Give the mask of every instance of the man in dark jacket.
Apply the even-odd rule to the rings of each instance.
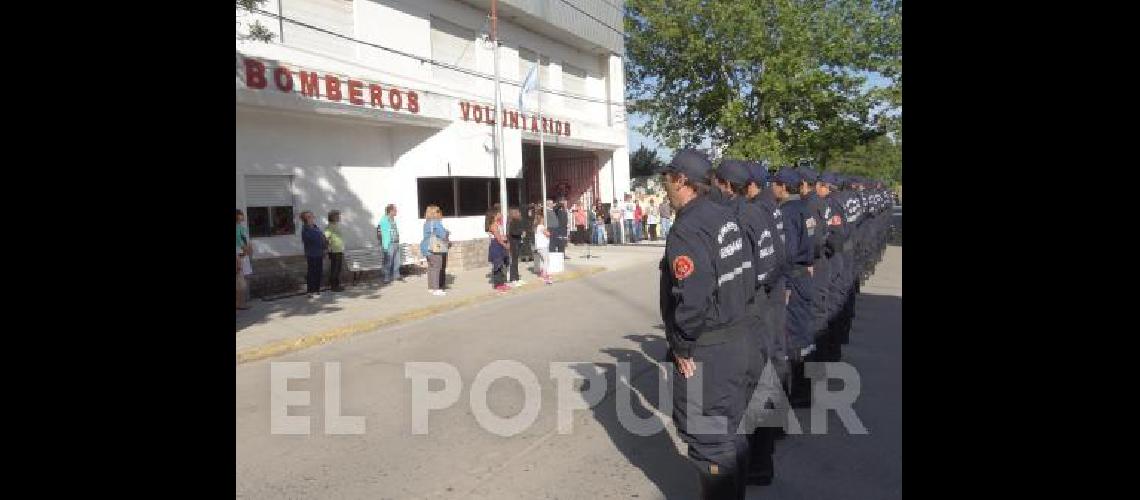
[[[307,292],[310,298],[320,298],[319,293],[322,275],[324,255],[327,248],[327,241],[324,235],[315,222],[315,215],[310,211],[305,211],[300,214],[303,224],[302,237],[307,264]]]
[[[557,222],[557,227],[551,227],[552,236],[550,246],[550,252],[565,253],[568,231],[568,215],[565,206],[566,201],[563,197],[555,206],[553,212],[554,218]]]

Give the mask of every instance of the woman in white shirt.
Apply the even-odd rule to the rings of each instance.
[[[543,210],[537,210],[534,216],[535,225],[534,232],[534,260],[535,272],[541,276],[545,283],[549,285],[553,283],[547,271],[549,259],[550,232],[545,225]]]
[[[657,227],[659,223],[659,211],[653,199],[650,199],[648,207],[647,222],[649,236],[651,241],[657,241]]]

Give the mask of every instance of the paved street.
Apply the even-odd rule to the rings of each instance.
[[[661,246],[629,248],[631,262],[621,268],[349,338],[274,358],[241,364],[236,367],[237,496],[244,498],[528,498],[590,499],[603,498],[694,498],[697,478],[682,455],[683,449],[666,415],[667,431],[642,438],[627,432],[618,421],[615,406],[615,361],[631,362],[635,414],[650,418],[658,399],[657,364],[666,350],[658,310],[658,262]],[[832,499],[901,498],[901,247],[891,247],[859,300],[850,345],[844,347],[844,358],[858,370],[863,388],[854,408],[870,435],[847,435],[835,414],[829,416],[829,434],[790,436],[776,444],[777,478],[771,487],[750,487],[749,498],[782,499]],[[533,370],[541,387],[541,410],[533,426],[513,437],[500,437],[478,426],[469,403],[470,387],[478,371],[493,360],[517,360]],[[457,404],[430,414],[430,434],[412,434],[411,381],[405,377],[405,362],[442,360],[457,367],[464,385]],[[606,397],[595,408],[574,412],[573,432],[564,436],[556,430],[555,386],[547,364],[552,361],[594,362],[607,373]],[[311,435],[274,435],[270,433],[270,365],[282,361],[311,361],[311,379],[290,381],[289,390],[308,390],[311,406],[291,407],[289,415],[311,415]],[[364,435],[325,435],[324,430],[324,364],[339,361],[342,415],[364,415],[367,429]],[[520,384],[504,379],[490,386],[489,407],[500,416],[513,416],[524,407]],[[803,409],[798,420],[807,431],[811,425]]]

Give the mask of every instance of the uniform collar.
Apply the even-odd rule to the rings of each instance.
[[[692,207],[701,202],[705,200],[706,196],[696,196],[683,206],[679,208],[674,208],[675,214],[675,219],[679,220],[682,215],[689,211]]]

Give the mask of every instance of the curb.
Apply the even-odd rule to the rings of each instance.
[[[296,338],[281,340],[242,350],[237,352],[237,364],[245,363],[277,356],[305,349],[313,346],[326,344],[339,339],[393,325],[425,318],[438,313],[492,300],[500,296],[500,292],[490,291],[469,297],[442,302],[373,320],[365,321]],[[564,272],[557,278],[560,283],[603,272],[608,269],[600,266],[583,266],[582,268]],[[514,289],[501,295],[510,295],[540,288],[546,286],[539,280]]]

